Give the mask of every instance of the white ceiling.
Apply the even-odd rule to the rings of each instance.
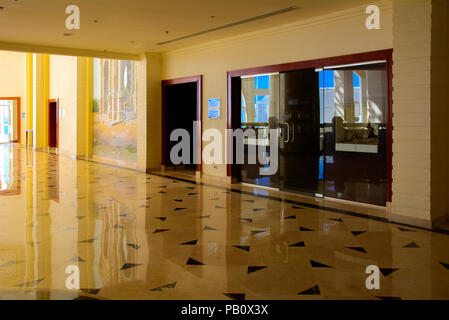
[[[0,6],[5,7],[0,12],[0,42],[87,50],[118,52],[136,54],[146,51],[166,51],[283,24],[365,4],[367,0],[0,0]],[[240,25],[160,46],[156,43],[176,38],[286,8],[291,6],[298,7],[294,11]],[[65,28],[66,17],[65,8],[72,4],[78,5],[81,13],[81,29],[70,31]],[[72,37],[63,36],[64,33],[73,33]]]

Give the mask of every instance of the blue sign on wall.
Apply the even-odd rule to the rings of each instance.
[[[213,99],[208,99],[208,118],[211,119],[219,119],[220,117],[220,98],[211,98]]]

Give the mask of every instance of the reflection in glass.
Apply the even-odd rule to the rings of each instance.
[[[323,184],[322,172],[320,165],[322,158],[322,147],[323,143],[320,139],[320,123],[319,94],[318,86],[319,82],[318,75],[314,69],[299,70],[281,73],[280,90],[280,126],[282,129],[282,137],[280,143],[280,169],[281,189],[288,191],[298,192],[314,196],[322,194]]]
[[[258,149],[265,148],[263,153],[268,159],[270,147],[270,129],[276,129],[278,126],[279,100],[279,75],[274,74],[272,75],[266,75],[247,77],[241,78],[241,127],[245,133],[244,144],[245,163],[241,166],[241,181],[254,184],[270,187],[278,187],[278,174],[272,175],[261,175],[259,171],[268,170],[269,164],[262,164],[257,160],[255,164],[248,161],[250,155],[248,153],[255,149],[258,144]]]
[[[137,149],[137,63],[132,61],[105,59],[93,59],[93,66],[93,155],[96,157],[116,159],[132,163],[136,161]]]
[[[326,160],[325,167],[326,188],[325,195],[343,199],[380,205],[386,205],[387,189],[387,102],[387,75],[385,62],[351,67],[334,68],[325,70],[320,72],[320,108],[323,115],[322,125],[324,132]]]

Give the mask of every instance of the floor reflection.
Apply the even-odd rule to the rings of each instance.
[[[312,299],[373,299],[399,297],[403,299],[449,299],[447,287],[449,276],[449,233],[431,232],[357,217],[336,207],[328,208],[293,201],[278,201],[268,190],[253,195],[246,192],[231,191],[222,186],[202,185],[155,175],[149,175],[40,152],[31,152],[13,145],[1,145],[0,150],[0,172],[2,191],[17,191],[0,193],[0,299]],[[373,264],[381,268],[381,289],[374,292],[365,288],[365,267]],[[66,286],[66,267],[77,265],[80,271],[80,290],[69,290]]]
[[[21,173],[21,169],[20,160],[21,154],[18,149],[10,150],[9,144],[0,144],[0,195],[17,195],[20,193]]]

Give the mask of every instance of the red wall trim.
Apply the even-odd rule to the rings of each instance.
[[[165,135],[165,123],[166,119],[165,108],[165,87],[169,85],[197,82],[197,121],[201,122],[198,128],[197,132],[198,142],[197,157],[200,161],[200,163],[196,165],[196,170],[201,172],[202,168],[201,161],[202,157],[202,75],[197,75],[199,76],[194,76],[174,79],[162,80],[161,87],[161,121],[162,139],[161,143],[162,157],[162,165],[166,165],[167,161],[165,154],[166,154]]]
[[[231,77],[244,76],[275,72],[284,72],[312,68],[317,68],[327,66],[338,65],[362,62],[366,62],[376,60],[387,60],[392,54],[392,48],[387,50],[384,50],[362,53],[341,56],[326,58],[304,61],[281,64],[266,66],[245,69],[230,71],[228,73]]]
[[[388,185],[388,190],[387,201],[392,202],[393,191],[392,190],[393,177],[392,176],[393,165],[392,163],[393,153],[392,149],[393,145],[393,88],[393,66],[392,51],[387,60],[387,71],[388,77],[387,75],[388,87],[388,132],[387,151]]]
[[[251,68],[229,71],[227,74],[227,129],[234,129],[233,125],[232,100],[232,78],[259,74],[279,72],[284,72],[312,68],[319,68],[327,66],[349,64],[353,63],[366,62],[378,60],[387,60],[388,88],[388,129],[389,133],[387,146],[388,182],[388,202],[392,199],[392,147],[392,132],[393,128],[392,123],[392,119],[393,115],[392,110],[392,62],[392,58],[393,48],[384,50],[340,56],[304,61],[281,64]],[[234,165],[227,164],[227,175],[234,178],[232,169]],[[231,144],[228,140],[227,151],[229,155]]]

